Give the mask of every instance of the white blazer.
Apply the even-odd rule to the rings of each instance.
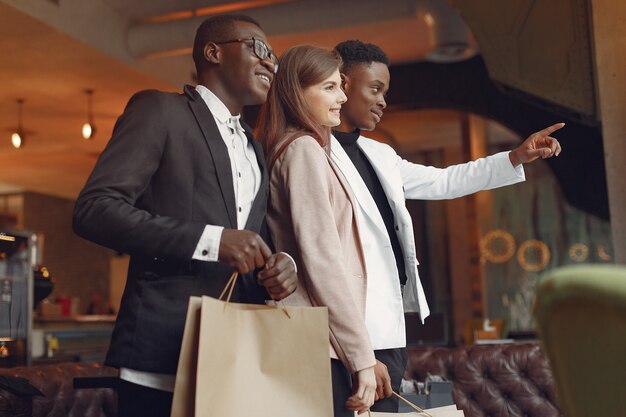
[[[403,296],[401,295],[395,259],[387,231],[377,206],[360,175],[336,138],[331,138],[331,157],[348,182],[363,214],[358,217],[366,263],[368,279],[368,299],[372,294],[376,303],[367,303],[366,320],[374,349],[392,348],[389,344],[397,345],[400,339],[405,345],[404,312],[418,312],[423,322],[430,312],[418,274],[415,242],[411,217],[405,205],[405,199],[420,199],[429,200],[452,199],[482,190],[491,189],[524,181],[525,177],[522,165],[515,168],[511,165],[507,151],[463,164],[455,165],[443,169],[412,163],[401,158],[390,146],[360,135],[357,143],[372,165],[388,198],[393,213],[396,232],[403,250],[407,279]],[[370,329],[369,322],[379,323]],[[385,342],[393,339],[397,342]]]

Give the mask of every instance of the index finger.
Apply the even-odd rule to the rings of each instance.
[[[271,250],[265,242],[260,236],[259,239],[259,249],[266,263],[270,258],[271,258],[272,254]]]
[[[384,389],[384,396],[387,398],[391,396],[393,392],[393,390],[391,384],[391,380],[386,380],[383,387]]]
[[[550,126],[536,133],[542,136],[548,136],[555,131],[560,129],[564,127],[565,123],[560,122],[562,123],[557,123]]]
[[[288,273],[295,272],[293,266],[293,262],[288,258],[278,259],[274,262],[271,261],[277,259],[273,256],[271,260],[266,264],[266,269],[264,272],[264,278],[266,278],[278,276],[284,273]]]
[[[556,146],[555,155],[558,156],[561,152],[561,146],[559,142],[555,140],[556,144]]]

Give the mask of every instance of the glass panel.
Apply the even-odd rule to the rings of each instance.
[[[490,218],[481,221],[481,261],[483,268],[486,314],[489,318],[506,318],[511,332],[531,332],[535,328],[532,313],[536,287],[542,275],[559,266],[583,263],[614,263],[610,222],[573,207],[565,199],[559,183],[545,161],[539,160],[524,166],[527,181],[513,186],[500,188],[492,191],[492,209]]]

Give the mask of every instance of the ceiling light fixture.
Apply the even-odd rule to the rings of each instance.
[[[85,92],[87,96],[87,109],[88,107],[87,116],[87,122],[83,124],[82,129],[82,135],[85,140],[89,140],[93,138],[96,132],[96,128],[93,122],[92,102],[93,90],[91,89],[86,89]]]
[[[22,124],[22,110],[24,99],[17,99],[16,101],[18,105],[18,125],[16,130],[14,130],[11,136],[11,142],[13,147],[17,149],[21,148],[24,144],[25,140],[25,136],[24,131]]]

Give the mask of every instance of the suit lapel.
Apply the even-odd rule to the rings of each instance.
[[[226,204],[228,217],[231,228],[237,229],[236,204],[233,185],[233,180],[228,151],[219,131],[212,114],[203,100],[193,87],[189,86],[185,86],[185,92],[189,100],[189,105],[199,126],[210,152],[216,170],[216,174],[223,198]]]
[[[382,161],[375,149],[373,149],[364,141],[358,139],[357,143],[373,167],[376,173],[393,210],[395,213],[395,209],[394,205],[400,200],[404,205],[404,194],[397,195],[397,188],[393,188],[393,183],[386,174],[386,172],[391,172],[388,166],[385,166],[385,161]]]
[[[382,232],[387,233],[385,225],[379,210],[370,192],[358,171],[341,145],[334,136],[331,136],[331,156],[337,167],[347,181],[358,204],[361,206],[362,210],[366,215]]]
[[[348,179],[345,176],[338,165],[333,159],[332,154],[332,150],[333,146],[332,141],[336,139],[331,135],[331,155],[326,155],[329,164],[341,186],[346,192],[346,194],[352,208],[355,226],[354,230],[357,235],[358,243],[359,260],[364,271],[366,271],[365,256],[363,249],[362,235],[358,225],[360,224],[359,217],[359,210],[356,209],[356,205],[358,204],[357,197],[355,196]],[[338,143],[337,141],[337,146],[342,146]]]

